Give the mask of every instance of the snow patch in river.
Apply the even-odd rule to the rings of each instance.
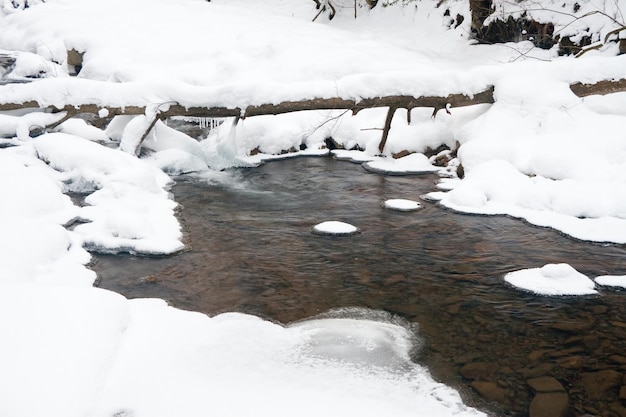
[[[620,276],[602,275],[604,276],[598,276],[593,280],[599,285],[609,287],[615,287],[619,288],[626,289],[626,275]]]
[[[505,275],[504,280],[514,286],[540,295],[558,296],[577,295],[588,295],[597,293],[594,282],[586,276],[577,271],[568,264],[561,263],[559,264],[548,264],[540,268],[525,269],[509,273]]]
[[[383,205],[386,208],[399,211],[414,211],[419,209],[422,207],[420,203],[416,201],[405,199],[389,199],[384,202]]]
[[[350,235],[354,234],[359,233],[359,229],[351,224],[339,221],[326,221],[316,225],[312,227],[312,231],[317,234],[326,235]]]

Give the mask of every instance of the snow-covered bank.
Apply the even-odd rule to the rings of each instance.
[[[0,331],[5,335],[0,352],[0,388],[4,394],[0,406],[1,416],[159,416],[244,415],[257,416],[283,414],[314,415],[339,413],[343,415],[376,416],[390,412],[394,415],[414,415],[416,410],[434,416],[483,416],[480,412],[465,406],[457,392],[433,380],[425,369],[411,362],[409,355],[415,335],[408,328],[370,318],[314,320],[287,327],[242,314],[226,314],[215,317],[169,308],[163,300],[128,300],[117,294],[90,286],[96,275],[84,267],[90,257],[81,245],[107,250],[126,250],[167,253],[181,245],[177,238],[180,232],[172,210],[174,205],[164,190],[170,179],[150,165],[152,159],[139,159],[80,137],[54,132],[0,151],[4,203],[0,208],[1,247],[0,280]],[[71,190],[88,194],[85,207],[78,207],[63,193]],[[88,221],[69,230],[61,226],[75,218]]]
[[[129,301],[117,294],[95,288],[57,287],[27,284],[1,284],[0,316],[13,320],[0,320],[0,329],[4,336],[0,358],[0,387],[4,393],[0,408],[0,416],[58,416],[188,416],[225,415],[254,416],[339,414],[349,416],[377,416],[388,413],[398,416],[413,416],[417,410],[431,416],[484,416],[479,412],[465,407],[456,391],[433,381],[424,369],[410,362],[408,355],[412,335],[403,327],[376,321],[339,319],[313,320],[286,328],[251,316],[231,313],[210,318],[202,314],[177,310],[159,300],[147,299]]]
[[[42,113],[0,115],[0,134],[7,137],[0,152],[0,185],[4,195],[0,207],[0,330],[7,338],[0,348],[0,415],[14,416],[297,415],[483,415],[463,405],[458,393],[433,381],[424,369],[408,361],[409,335],[403,327],[371,321],[315,321],[288,328],[246,315],[228,314],[213,318],[168,307],[160,300],[126,300],[120,295],[89,287],[95,279],[86,249],[168,255],[183,248],[182,235],[168,191],[171,175],[250,164],[257,163],[268,155],[305,148],[307,153],[327,153],[322,144],[329,137],[342,146],[363,150],[355,156],[379,172],[441,172],[423,153],[444,144],[459,155],[448,166],[462,166],[467,176],[444,181],[439,185],[449,191],[433,194],[443,205],[467,212],[514,215],[589,240],[626,242],[626,142],[624,138],[626,95],[579,99],[567,88],[570,82],[626,77],[626,58],[613,56],[613,51],[587,54],[583,59],[557,58],[553,51],[530,51],[526,56],[554,61],[525,61],[528,42],[500,47],[470,46],[463,26],[449,31],[434,3],[421,2],[418,8],[379,8],[355,21],[342,19],[328,25],[307,22],[314,2],[286,14],[287,0],[268,0],[263,2],[179,0],[47,0],[20,11],[5,1],[0,12],[0,47],[18,53],[13,76],[31,83],[0,86],[0,103],[36,100],[43,106],[88,103],[105,106],[156,105],[173,101],[187,105],[239,106],[312,97],[373,97],[378,95],[472,93],[494,84],[497,103],[432,114],[432,109],[414,109],[410,118],[398,111],[382,158],[376,154],[386,109],[364,110],[354,117],[337,110],[259,117],[221,125],[201,144],[159,122],[135,155],[151,115],[115,118],[105,131],[74,121],[31,140],[29,127],[47,124],[59,116]],[[80,75],[70,78],[66,52],[72,48],[85,53]],[[541,278],[569,278],[571,270],[542,268]],[[71,191],[86,194],[84,207],[77,207],[64,193]],[[390,155],[404,151],[416,152],[394,161]]]

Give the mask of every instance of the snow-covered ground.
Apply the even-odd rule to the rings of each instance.
[[[358,152],[334,151],[335,156],[365,162],[370,170],[400,172],[441,172],[440,190],[429,195],[454,210],[485,214],[507,214],[587,240],[626,243],[626,93],[580,99],[567,88],[573,82],[626,77],[626,55],[617,57],[614,45],[574,58],[536,49],[528,42],[498,46],[470,45],[468,19],[456,29],[449,29],[444,8],[467,12],[467,2],[450,0],[438,9],[435,1],[407,1],[405,6],[359,9],[358,20],[347,7],[330,23],[323,15],[313,24],[314,2],[289,0],[246,1],[242,0],[31,0],[28,9],[19,1],[0,2],[0,49],[16,57],[15,67],[3,79],[32,82],[0,85],[0,103],[38,101],[41,106],[90,103],[108,107],[147,106],[146,115],[117,117],[104,131],[74,119],[41,136],[30,138],[29,130],[58,121],[60,116],[34,111],[0,112],[0,293],[0,330],[4,336],[0,352],[0,416],[317,415],[483,415],[464,405],[456,392],[432,380],[427,371],[408,360],[413,334],[402,326],[374,320],[320,319],[286,327],[241,314],[208,316],[167,307],[161,300],[128,300],[117,294],[92,287],[96,275],[86,267],[92,251],[171,254],[183,248],[181,229],[175,217],[176,204],[169,195],[170,175],[196,171],[207,177],[219,175],[215,170],[231,166],[251,166],[291,148],[322,155],[326,137]],[[224,122],[200,143],[159,121],[135,153],[155,111],[174,101],[183,105],[236,107],[316,97],[369,98],[380,95],[474,93],[494,84],[496,104],[460,108],[431,117],[432,109],[413,109],[410,124],[405,111],[398,110],[382,157],[377,148],[387,109],[363,110],[355,116],[339,111],[313,111]],[[571,277],[580,279],[586,292],[594,288],[567,265],[551,265],[507,278],[517,286],[517,279],[531,276],[522,287],[534,292],[549,279],[551,294],[562,294]],[[422,152],[444,145],[459,150],[447,169],[437,167]],[[85,52],[79,76],[69,77],[67,50]],[[612,28],[596,13],[587,26],[604,35]],[[598,277],[598,285],[623,285],[623,277]],[[85,206],[79,208],[67,195],[68,191],[85,195]],[[390,155],[404,151],[417,152],[394,161]],[[465,179],[454,176],[458,165],[464,166]],[[573,29],[560,14],[562,32]]]

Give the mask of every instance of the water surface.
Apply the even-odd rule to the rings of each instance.
[[[525,381],[536,376],[552,376],[568,391],[572,415],[594,414],[613,415],[622,404],[618,396],[619,384],[609,387],[599,396],[589,395],[589,382],[582,376],[608,369],[624,374],[626,365],[615,358],[626,352],[626,293],[602,291],[598,297],[554,298],[526,294],[505,284],[502,275],[516,269],[540,267],[548,263],[567,262],[585,275],[626,274],[626,249],[617,245],[599,245],[573,240],[553,230],[535,227],[504,216],[487,217],[457,214],[422,200],[423,208],[414,212],[398,212],[381,207],[385,199],[400,198],[418,200],[420,196],[435,189],[438,176],[386,176],[366,172],[361,166],[327,157],[290,159],[268,163],[258,168],[232,171],[219,183],[181,177],[172,191],[181,206],[179,217],[186,233],[187,251],[165,259],[104,255],[95,256],[93,268],[99,274],[101,286],[131,297],[161,297],[177,307],[212,314],[229,311],[245,312],[288,324],[338,307],[361,307],[388,311],[418,324],[426,345],[414,359],[428,366],[436,378],[461,390],[469,404],[503,415],[525,416],[534,394]],[[326,220],[346,221],[362,229],[360,234],[344,237],[321,236],[311,233],[311,226]],[[489,382],[490,392],[477,393],[475,381]],[[468,363],[479,371],[467,372]]]

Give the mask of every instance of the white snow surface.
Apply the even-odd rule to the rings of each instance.
[[[417,201],[405,199],[388,199],[383,204],[385,208],[393,209],[400,211],[413,211],[421,208],[421,204]]]
[[[85,249],[165,255],[183,249],[181,228],[174,216],[176,205],[167,192],[171,175],[192,172],[209,177],[214,169],[253,165],[286,151],[307,148],[292,155],[328,153],[323,144],[328,137],[351,151],[332,151],[335,156],[368,163],[371,169],[391,173],[437,172],[447,176],[431,196],[454,210],[485,214],[507,214],[587,240],[626,243],[626,140],[626,93],[580,99],[567,88],[570,83],[626,78],[626,60],[612,44],[575,59],[536,49],[528,42],[494,46],[470,45],[468,17],[457,29],[450,29],[442,7],[430,2],[360,11],[358,20],[343,9],[331,23],[323,17],[313,24],[314,2],[287,0],[104,0],[31,0],[27,9],[23,0],[0,1],[0,49],[18,57],[14,67],[2,80],[30,82],[0,85],[0,103],[36,101],[42,106],[93,104],[112,107],[147,106],[146,115],[116,117],[104,131],[77,120],[67,121],[52,132],[30,139],[31,131],[58,121],[63,114],[22,111],[0,112],[0,144],[16,146],[0,149],[0,323],[3,340],[0,350],[0,416],[104,416],[239,415],[478,416],[483,414],[464,405],[457,392],[433,381],[426,370],[407,360],[412,338],[404,327],[370,320],[318,319],[286,327],[243,314],[224,314],[213,318],[168,307],[164,301],[151,299],[128,300],[120,295],[92,287],[96,275],[86,267],[91,257]],[[497,103],[451,109],[451,115],[429,109],[396,112],[382,158],[377,150],[388,109],[366,109],[353,116],[340,109],[244,118],[236,124],[224,122],[200,143],[160,122],[140,141],[155,113],[175,102],[187,106],[239,107],[319,97],[356,99],[399,94],[420,95],[474,94],[493,84]],[[593,282],[564,263],[508,273],[507,282],[542,295],[595,294]],[[542,12],[532,12],[538,20],[551,18],[563,34],[598,31],[602,36],[613,28],[602,15],[593,14],[571,24],[566,13],[547,14],[555,6],[546,0]],[[447,170],[437,167],[423,154],[442,145],[458,151]],[[83,68],[77,77],[69,77],[67,50],[84,52]],[[596,277],[598,285],[623,285],[623,277]],[[84,193],[85,207],[74,205],[66,192]],[[467,12],[468,2],[446,2],[453,11]],[[580,0],[582,14],[591,11],[595,3]],[[454,178],[454,169],[461,164],[466,178]],[[396,160],[390,156],[405,150],[413,154]],[[617,8],[624,9],[624,0],[604,5]]]
[[[626,276],[606,275],[601,276],[597,276],[594,280],[598,285],[610,287],[617,287],[621,288],[626,289]]]
[[[577,271],[568,264],[564,263],[558,264],[547,264],[540,268],[525,269],[509,273],[504,276],[505,281],[516,287],[538,294],[552,296],[585,295],[596,294],[595,285],[593,281],[586,276]]]
[[[348,235],[357,233],[359,230],[357,227],[345,222],[331,220],[320,223],[313,226],[313,231],[320,234],[339,235]]]

